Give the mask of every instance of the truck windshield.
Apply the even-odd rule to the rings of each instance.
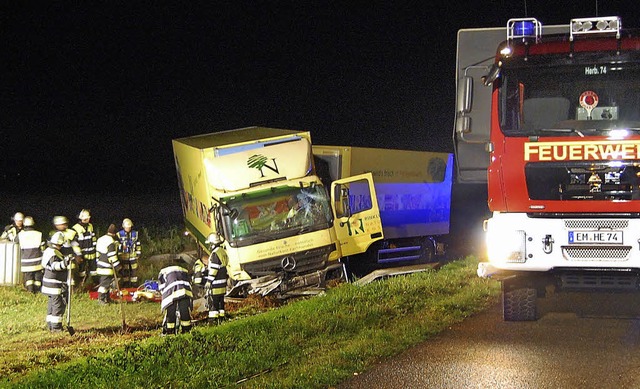
[[[629,129],[640,133],[640,65],[632,63],[598,63],[566,64],[570,61],[565,55],[562,60],[562,65],[550,57],[535,64],[506,66],[503,68],[500,92],[500,117],[501,129],[506,136],[577,136],[606,135],[609,131],[619,129]]]
[[[240,247],[295,235],[302,233],[328,228],[333,219],[327,195],[324,186],[314,185],[306,188],[284,187],[266,190],[238,197],[228,200],[226,204],[232,212],[223,218],[223,222],[230,244],[235,247]]]

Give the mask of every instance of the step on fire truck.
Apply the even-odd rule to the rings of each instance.
[[[464,29],[458,32],[456,80],[457,94],[454,138],[459,182],[488,183],[488,205],[493,217],[485,221],[488,261],[479,263],[478,275],[502,280],[504,320],[512,321],[537,320],[536,299],[551,290],[637,290],[640,283],[640,31],[623,30],[618,16],[572,19],[569,25],[544,26],[534,18],[508,20],[506,28]]]

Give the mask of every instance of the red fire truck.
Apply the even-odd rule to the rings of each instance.
[[[502,280],[504,320],[512,321],[537,320],[536,299],[549,291],[638,289],[640,285],[640,31],[623,30],[619,17],[574,18],[568,25],[543,26],[537,19],[510,19],[505,28],[465,29],[458,32],[456,116],[454,134],[458,182],[488,183],[488,206],[493,216],[484,222],[488,260],[479,264],[478,275]]]

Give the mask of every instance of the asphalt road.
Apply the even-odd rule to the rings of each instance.
[[[501,314],[501,306],[497,305],[452,327],[437,337],[385,361],[339,385],[339,389],[374,388],[640,388],[640,293],[564,293],[538,300],[539,320],[534,322],[503,322]]]

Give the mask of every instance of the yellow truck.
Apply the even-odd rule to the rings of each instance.
[[[249,127],[180,138],[172,141],[182,206],[186,228],[196,240],[201,250],[208,254],[209,250],[205,242],[210,233],[222,235],[229,260],[228,270],[230,281],[227,295],[240,297],[252,294],[285,296],[304,293],[304,289],[322,288],[329,279],[346,277],[340,258],[366,251],[372,243],[384,237],[371,173],[367,173],[335,181],[327,189],[316,174],[312,156],[310,132],[262,127]]]
[[[372,244],[366,252],[350,257],[348,263],[348,270],[356,276],[363,276],[374,270],[403,266],[431,263],[445,254],[446,242],[450,229],[450,215],[453,169],[453,154],[449,153],[345,146],[313,145],[312,149],[314,154],[317,173],[327,186],[337,180],[365,172],[372,172],[383,229],[384,238]],[[352,188],[352,196],[357,192]]]

